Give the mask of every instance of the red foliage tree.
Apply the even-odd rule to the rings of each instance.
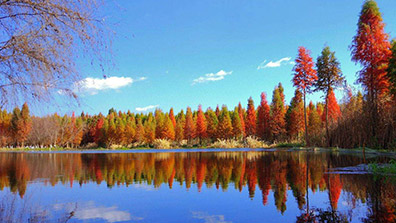
[[[285,127],[286,127],[285,118],[285,112],[283,88],[280,82],[279,85],[274,89],[272,98],[271,107],[271,112],[270,129],[272,137],[275,140],[282,138],[286,130]]]
[[[266,94],[263,92],[261,95],[261,102],[257,110],[258,115],[257,116],[257,136],[264,140],[268,140],[270,136],[270,108],[269,106],[266,98]]]
[[[333,122],[337,120],[340,116],[341,114],[340,108],[338,104],[333,90],[332,89],[329,93],[327,100],[328,106],[328,118]],[[326,114],[324,111],[322,114],[322,121],[325,121],[326,119]]]
[[[295,96],[292,98],[291,105],[290,105],[286,114],[286,126],[287,132],[289,137],[293,139],[298,138],[300,135],[304,130],[303,119],[304,115],[302,97],[302,93],[298,90],[295,91]]]
[[[190,107],[187,107],[186,116],[186,118],[184,128],[184,135],[185,139],[190,140],[194,138],[195,136],[195,126],[193,118],[193,115]]]
[[[95,127],[93,136],[95,143],[99,145],[103,140],[103,128],[102,130],[104,123],[104,118],[102,117],[100,117],[97,122]]]
[[[196,137],[198,137],[200,141],[208,136],[206,131],[207,127],[206,120],[205,116],[202,110],[202,106],[200,105],[199,105],[197,114],[196,129]]]
[[[296,63],[293,69],[294,73],[293,81],[293,85],[303,93],[304,110],[305,130],[305,140],[307,144],[309,144],[308,137],[307,123],[306,104],[306,94],[310,92],[311,88],[317,79],[316,71],[314,68],[314,63],[312,59],[308,50],[303,47],[299,47],[298,51],[298,55],[295,61]]]
[[[388,66],[388,62],[391,55],[389,36],[384,31],[385,24],[383,23],[381,14],[375,1],[369,0],[364,3],[361,11],[359,20],[357,33],[353,40],[351,47],[352,53],[352,60],[363,65],[363,69],[359,73],[359,77],[358,81],[364,85],[368,92],[369,100],[376,100],[387,91],[388,91],[389,83],[388,79],[386,75],[386,70]]]
[[[245,136],[246,135],[245,130],[246,129],[245,125],[246,127],[245,122],[245,111],[242,106],[240,102],[239,101],[238,108],[238,113],[240,117],[242,132],[243,132],[243,136]]]
[[[176,120],[174,114],[173,108],[171,108],[169,112],[169,116],[173,125],[174,129],[176,128]]]
[[[253,99],[250,97],[248,100],[247,116],[246,117],[245,128],[246,136],[252,136],[256,135],[256,113]]]
[[[364,4],[361,11],[359,20],[357,33],[353,40],[351,47],[352,53],[352,60],[357,63],[359,63],[364,67],[359,73],[358,81],[362,84],[367,92],[367,97],[369,108],[368,112],[369,112],[371,119],[371,128],[372,136],[376,136],[376,129],[378,125],[378,121],[379,103],[385,94],[388,92],[390,83],[387,74],[388,63],[392,53],[390,47],[389,36],[384,31],[384,24],[378,7],[375,1],[371,0],[367,0]]]

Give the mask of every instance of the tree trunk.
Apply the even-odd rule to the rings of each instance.
[[[327,147],[331,146],[330,145],[329,129],[328,126],[328,100],[329,92],[327,92],[326,97],[325,103],[326,115],[326,131],[327,143]]]
[[[304,113],[305,129],[305,138],[306,146],[309,146],[308,134],[307,121],[306,106],[306,91],[304,88]]]

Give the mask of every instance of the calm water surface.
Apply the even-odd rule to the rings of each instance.
[[[337,170],[333,168],[354,166],[376,160],[384,163],[387,158],[364,158],[356,154],[348,154],[324,152],[268,151],[169,152],[161,152],[146,151],[135,153],[124,152],[120,153],[0,153],[0,221],[30,222],[291,222],[311,220],[321,221],[326,219],[343,222],[396,222],[396,183],[392,177],[377,177],[361,172],[354,173]]]

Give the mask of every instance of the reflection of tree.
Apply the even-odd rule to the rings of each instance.
[[[296,222],[301,223],[305,222],[306,223],[310,222],[315,223],[323,222],[340,223],[345,223],[349,222],[347,216],[339,212],[332,209],[322,210],[324,209],[313,209],[315,210],[311,210],[308,214],[304,212],[299,216],[297,218]]]
[[[274,182],[273,187],[274,192],[275,204],[278,210],[282,212],[283,214],[286,209],[286,204],[287,196],[286,189],[287,191],[286,172],[287,162],[282,162],[279,160],[275,160],[272,164],[272,178]]]
[[[382,176],[375,176],[374,179],[374,183],[369,187],[367,196],[368,198],[369,209],[367,218],[363,219],[364,222],[396,222],[396,188],[395,184],[389,183],[389,178]]]
[[[60,154],[0,153],[0,189],[7,188],[23,197],[29,182],[38,179],[44,179],[44,183],[48,185],[63,184],[73,186],[74,182],[84,185],[89,182],[104,183],[110,188],[116,185],[127,185],[145,183],[158,187],[166,185],[172,188],[177,184],[184,185],[188,189],[196,186],[201,191],[214,186],[226,190],[230,184],[240,191],[246,188],[251,198],[258,194],[262,197],[263,206],[267,204],[269,193],[273,193],[276,208],[282,213],[286,211],[287,189],[292,191],[300,209],[308,205],[307,191],[311,189],[314,194],[318,187],[322,191],[327,190],[329,195],[329,210],[323,211],[323,216],[338,214],[337,205],[342,190],[351,200],[351,209],[356,201],[367,202],[370,206],[370,215],[367,220],[376,219],[394,220],[395,214],[396,186],[388,181],[373,181],[372,177],[364,175],[344,175],[327,173],[329,167],[352,166],[361,163],[362,159],[354,156],[340,155],[336,156],[330,153],[309,153],[309,162],[307,162],[304,152],[279,152],[229,152],[207,153],[136,153],[102,154]],[[305,217],[320,216],[320,210],[304,210]]]
[[[326,177],[326,182],[328,183],[327,188],[328,188],[329,198],[331,206],[334,210],[337,210],[338,202],[341,192],[342,188],[342,184],[340,179],[340,175],[338,174],[327,174]]]

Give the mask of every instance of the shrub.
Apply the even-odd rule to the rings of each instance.
[[[215,148],[242,148],[243,146],[238,140],[232,139],[224,140],[220,139],[216,139],[218,140],[216,141],[210,145],[210,147]]]
[[[153,143],[154,147],[154,148],[159,149],[171,149],[172,147],[172,142],[170,140],[164,139],[155,139]]]
[[[252,136],[248,136],[245,140],[245,146],[248,148],[267,148],[268,146],[265,142],[261,141],[255,137]]]

